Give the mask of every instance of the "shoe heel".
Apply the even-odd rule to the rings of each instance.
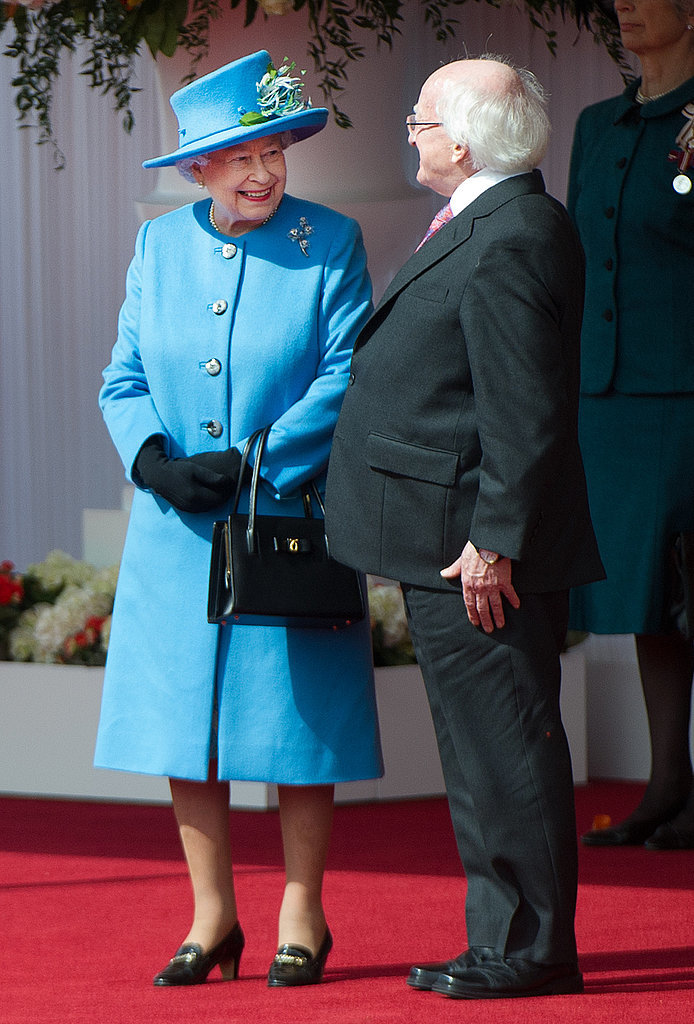
[[[238,923],[224,942],[218,952],[218,963],[223,980],[237,980],[239,976],[240,962],[245,944],[245,939],[242,931]]]
[[[241,957],[239,954],[228,960],[219,963],[220,972],[224,981],[228,981],[237,980],[239,976],[240,961]]]

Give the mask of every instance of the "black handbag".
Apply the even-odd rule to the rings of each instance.
[[[315,498],[324,516],[323,501],[314,482],[303,490],[304,517],[257,515],[256,510],[260,466],[269,428],[267,427],[252,434],[245,447],[232,511],[226,520],[214,522],[213,530],[207,621],[216,624],[250,624],[304,627],[343,628],[364,618],[366,613],[363,578],[358,572],[343,565],[330,557],[323,520],[313,517],[311,494]],[[237,511],[248,459],[257,441],[256,456],[252,474],[248,516]]]
[[[672,588],[669,615],[670,623],[686,637],[690,639],[694,638],[694,531],[683,531],[676,536],[671,550],[672,560]]]

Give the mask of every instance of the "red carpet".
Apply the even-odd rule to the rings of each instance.
[[[465,1020],[487,1024],[563,1023],[685,1024],[694,1013],[694,851],[655,853],[639,848],[620,850],[582,849],[577,931],[586,995],[464,1003],[408,989],[404,979],[412,962],[456,955],[466,944],[460,913],[465,890],[444,800],[338,807],[325,896],[327,913],[336,942],[323,985],[298,990],[268,990],[264,980],[274,950],[276,914],[283,883],[276,813],[234,812],[232,817],[241,919],[247,938],[239,982],[223,984],[214,973],[208,984],[190,989],[154,989],[150,978],[170,958],[188,926],[189,888],[170,808],[0,798],[0,920],[4,945],[0,978],[0,1023],[5,1024],[226,1024],[406,1024]],[[616,821],[637,803],[639,785],[594,783],[577,791],[579,831],[590,827],[594,813],[610,813]]]

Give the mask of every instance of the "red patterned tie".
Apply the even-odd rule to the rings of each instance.
[[[443,225],[452,219],[454,215],[449,201],[435,216],[430,225],[424,237],[417,247],[416,251],[418,251],[432,235],[436,233]]]

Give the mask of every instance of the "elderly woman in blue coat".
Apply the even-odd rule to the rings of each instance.
[[[356,335],[371,311],[371,288],[358,224],[326,208],[285,194],[285,147],[323,129],[329,111],[304,105],[292,64],[276,70],[264,50],[227,65],[179,90],[170,100],[180,125],[178,150],[145,163],[149,168],[175,164],[209,193],[209,197],[141,225],[116,340],[99,399],[105,419],[135,491],[115,603],[95,761],[99,767],[167,775],[195,898],[192,924],[175,956],[153,979],[160,986],[199,984],[217,964],[224,978],[236,978],[245,938],[238,920],[229,833],[229,779],[277,783],[286,877],[278,928],[278,952],[270,966],[268,984],[278,986],[319,983],[332,942],[322,906],[322,882],[332,820],[334,783],[382,775],[368,620],[342,631],[207,623],[206,605],[213,520],[225,515],[238,478],[244,442],[256,428],[272,423],[263,462],[258,511],[301,516],[300,485],[323,478]]]

